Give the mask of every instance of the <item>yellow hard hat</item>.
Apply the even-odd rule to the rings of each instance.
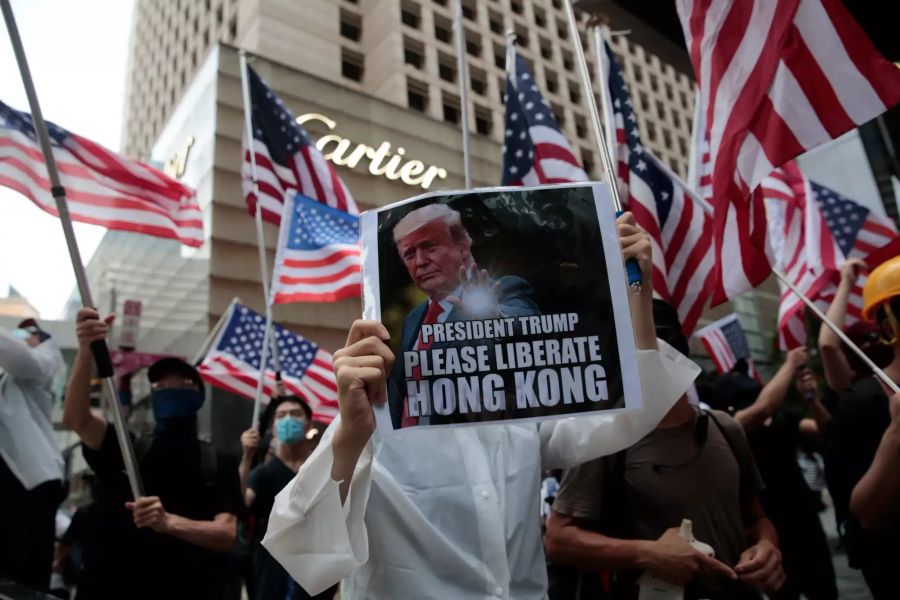
[[[874,321],[878,307],[891,299],[900,295],[900,255],[886,261],[872,271],[867,280],[863,289],[863,318],[870,321]]]

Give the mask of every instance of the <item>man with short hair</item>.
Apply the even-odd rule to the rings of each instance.
[[[39,590],[45,590],[49,587],[55,537],[55,515],[62,498],[63,459],[56,445],[51,418],[53,400],[51,386],[54,376],[63,368],[63,358],[57,345],[34,319],[25,319],[11,334],[0,330],[0,579],[6,578]]]
[[[540,315],[531,284],[518,276],[505,276],[494,281],[485,270],[479,270],[471,251],[472,240],[462,223],[460,213],[445,204],[435,203],[413,210],[397,222],[393,230],[394,243],[412,281],[428,298],[410,311],[404,322],[401,340],[402,351],[431,348],[444,348],[454,344],[446,342],[427,340],[420,334],[422,326],[465,320]],[[405,401],[406,389],[402,361],[398,361],[390,375],[388,388],[392,420],[395,428],[436,423],[443,419],[437,415],[409,416]]]
[[[135,452],[146,495],[126,504],[135,525],[132,547],[120,549],[133,555],[132,576],[135,586],[123,594],[131,598],[164,599],[213,599],[222,597],[227,562],[225,553],[235,544],[237,514],[243,510],[236,464],[230,457],[197,438],[197,413],[205,399],[203,380],[195,368],[182,360],[170,357],[159,360],[148,369],[147,375],[152,387],[151,399],[156,425],[152,436],[138,439],[135,444]],[[113,426],[90,408],[90,385],[93,363],[89,343],[106,338],[113,316],[100,321],[95,310],[83,307],[77,314],[78,352],[74,361],[66,395],[63,422],[81,438],[84,457],[98,477],[111,486],[127,486],[121,454]]]
[[[739,600],[760,598],[757,591],[773,592],[784,582],[776,531],[764,514],[758,495],[763,485],[741,425],[720,411],[698,411],[682,396],[654,430],[633,446],[612,456],[593,460],[566,471],[547,526],[545,544],[549,561],[593,572],[614,572],[613,598],[637,598],[636,581],[642,571],[675,585],[686,586],[685,599]],[[654,300],[654,315],[658,335],[684,353],[689,351],[673,306]],[[714,559],[691,546],[678,535],[683,518],[692,520],[695,539],[710,545],[715,551]]]
[[[249,429],[242,434],[241,441],[243,452],[239,470],[246,503],[255,518],[253,537],[251,543],[254,556],[254,600],[305,600],[311,598],[290,576],[260,543],[267,529],[268,519],[276,496],[294,477],[315,446],[315,432],[312,428],[312,411],[308,403],[298,396],[281,396],[272,399],[267,411],[272,415],[273,457],[250,470],[260,443],[260,435],[256,428]],[[335,589],[322,593],[321,598],[332,599]]]

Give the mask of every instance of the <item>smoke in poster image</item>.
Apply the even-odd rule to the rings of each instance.
[[[388,379],[388,408],[393,429],[567,416],[579,413],[640,408],[640,397],[631,324],[620,249],[606,187],[602,183],[528,188],[493,188],[426,195],[362,215],[366,317],[380,319],[389,330],[396,361]]]

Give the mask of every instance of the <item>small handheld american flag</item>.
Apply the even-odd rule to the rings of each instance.
[[[562,183],[588,181],[589,177],[574,154],[574,150],[565,137],[546,101],[542,96],[537,85],[524,60],[512,48],[516,69],[514,73],[507,73],[505,97],[506,109],[501,184],[506,185],[532,185],[548,183]]]
[[[90,140],[47,122],[48,131],[61,183],[65,189],[70,214],[73,220],[107,227],[111,229],[145,234],[178,240],[187,246],[200,247],[204,239],[202,215],[193,189],[142,163],[119,155]],[[19,191],[46,212],[58,216],[43,155],[29,114],[15,110],[0,102],[0,185]]]
[[[251,216],[255,213],[257,199],[261,203],[261,214],[266,221],[279,224],[283,210],[283,200],[288,190],[298,191],[305,196],[328,206],[354,214],[359,212],[353,197],[331,164],[327,162],[304,127],[299,124],[285,104],[268,86],[249,65],[247,71],[251,104],[252,141],[243,140],[244,163],[242,167],[243,189]],[[259,200],[256,196],[252,179],[249,143],[254,148],[259,190]]]
[[[723,374],[729,372],[740,358],[747,360],[750,369],[748,374],[757,379],[746,337],[737,315],[731,314],[700,329],[695,334],[701,341],[716,366],[719,373]]]
[[[265,317],[235,301],[229,308],[221,328],[199,366],[202,377],[209,383],[250,399],[255,399],[266,321]],[[337,413],[338,406],[336,381],[332,368],[332,355],[311,341],[274,323],[273,328],[282,370],[282,382],[287,390],[304,398],[313,410],[314,418],[330,422]],[[266,371],[264,385],[265,392],[270,398],[275,392],[275,372],[270,353]]]
[[[272,291],[273,303],[306,302],[330,302],[349,297],[361,296],[361,267],[359,237],[359,217],[325,206],[298,193],[289,193],[285,201],[285,213],[281,223],[276,254]]]

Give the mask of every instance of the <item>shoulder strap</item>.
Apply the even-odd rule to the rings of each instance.
[[[738,463],[739,469],[741,471],[742,466],[738,460],[738,454],[736,450],[738,443],[733,434],[724,426],[722,424],[712,411],[706,410],[704,408],[703,413],[708,415],[722,435],[728,445],[732,455]],[[744,479],[742,471],[740,474],[740,484],[743,488],[743,483]],[[739,497],[743,500],[744,496],[742,488],[739,493]]]
[[[625,490],[625,472],[627,453],[627,449],[624,449],[607,458],[608,462],[603,474],[603,488],[602,492],[600,533],[612,537],[628,537],[627,524],[629,520],[629,513]]]

